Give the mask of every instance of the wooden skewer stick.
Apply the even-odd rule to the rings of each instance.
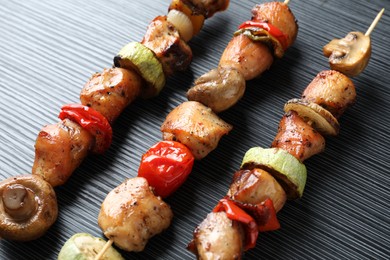
[[[379,21],[381,17],[384,12],[385,9],[383,7],[382,10],[378,13],[376,17],[370,26],[365,34],[367,36],[369,36],[372,32]]]
[[[283,4],[288,5],[290,0],[285,0]]]
[[[111,238],[110,240],[108,240],[102,249],[94,259],[95,260],[100,260],[103,256],[113,243],[114,242]]]

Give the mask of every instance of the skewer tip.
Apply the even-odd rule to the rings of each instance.
[[[291,0],[285,0],[283,3],[283,4],[288,5],[290,1]]]
[[[108,240],[102,249],[94,259],[94,260],[98,260],[102,259],[102,258],[108,249],[110,248],[114,241],[111,239],[109,240]]]
[[[370,35],[379,21],[383,14],[385,10],[385,8],[382,8],[380,12],[379,12],[374,20],[366,32],[365,35],[368,36]]]

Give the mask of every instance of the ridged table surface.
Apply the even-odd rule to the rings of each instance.
[[[128,253],[121,251],[127,259],[193,259],[194,257],[186,248],[194,229],[226,193],[234,172],[239,168],[244,153],[253,146],[269,147],[274,137],[287,100],[298,97],[318,72],[329,69],[327,60],[322,54],[322,47],[333,38],[341,38],[351,31],[365,32],[381,8],[388,8],[372,35],[372,58],[364,73],[353,79],[358,94],[357,103],[340,118],[341,130],[337,137],[327,138],[325,151],[305,161],[308,172],[308,179],[303,198],[288,203],[279,214],[281,230],[260,234],[256,248],[244,254],[246,259],[390,259],[390,151],[390,76],[389,40],[390,24],[390,2],[386,0],[359,1],[317,0],[291,0],[289,5],[298,20],[299,32],[297,40],[284,56],[259,78],[248,82],[245,96],[237,105],[219,115],[234,126],[233,131],[222,139],[217,149],[204,159],[196,162],[189,179],[175,194],[166,200],[171,206],[175,216],[169,230],[151,239],[143,253]],[[148,24],[155,16],[166,14],[170,1],[145,1],[106,0],[87,1],[9,0],[0,3],[0,164],[0,178],[4,179],[16,175],[31,173],[34,156],[34,145],[38,132],[44,125],[58,122],[57,116],[62,104],[79,102],[80,90],[91,75],[112,65],[112,57],[129,41],[141,41]],[[149,100],[138,100],[129,106],[113,126],[114,136],[112,147],[102,156],[89,156],[75,172],[67,184],[56,189],[59,206],[59,217],[53,227],[40,239],[26,243],[0,241],[0,259],[55,259],[64,242],[75,233],[84,231],[103,238],[96,221],[100,206],[107,193],[127,178],[136,176],[141,156],[151,146],[161,139],[160,126],[169,112],[186,99],[185,94],[195,79],[217,65],[220,56],[238,25],[251,17],[250,8],[261,2],[232,0],[228,10],[207,20],[201,33],[190,41],[194,58],[189,70],[171,77],[159,97]]]

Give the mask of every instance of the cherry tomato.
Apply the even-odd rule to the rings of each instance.
[[[152,147],[143,155],[138,172],[138,176],[146,178],[151,186],[154,188],[155,194],[164,198],[168,196],[178,189],[184,182],[186,180],[192,169],[194,161],[194,157],[189,149],[184,145],[178,142],[172,141],[160,141]]]
[[[269,23],[265,22],[250,21],[246,21],[239,26],[239,29],[242,29],[250,27],[257,27],[263,29],[267,31],[274,37],[279,41],[282,46],[284,50],[286,50],[288,45],[287,43],[288,41],[287,40],[288,36],[283,33],[280,29],[273,25]]]
[[[101,114],[95,110],[87,106],[79,104],[67,104],[62,107],[60,113],[58,117],[62,120],[66,118],[76,122],[85,129],[89,131],[95,138],[95,144],[92,151],[95,153],[100,154],[107,150],[111,144],[112,140],[112,129],[107,119]]]

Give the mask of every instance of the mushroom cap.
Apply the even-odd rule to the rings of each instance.
[[[284,107],[284,111],[287,112],[291,110],[296,111],[301,118],[308,123],[310,121],[313,128],[317,130],[320,133],[324,135],[329,135],[333,136],[338,135],[340,127],[338,121],[329,111],[317,104],[313,102],[307,101],[303,99],[295,99],[288,100]]]
[[[329,63],[332,70],[336,70],[348,76],[352,77],[356,76],[362,72],[366,67],[370,59],[371,53],[371,46],[370,37],[360,32],[350,32],[344,38],[340,39],[334,39],[323,47],[323,52],[325,56],[329,58]]]
[[[11,185],[15,185],[17,184],[22,185],[33,194],[36,203],[36,208],[32,215],[23,220],[19,220],[15,219],[6,212],[5,205],[2,199],[0,199],[0,237],[5,239],[21,241],[28,241],[36,239],[42,236],[51,226],[56,221],[58,214],[58,206],[55,192],[51,185],[40,177],[36,175],[23,175],[21,176],[11,177],[0,182],[0,195],[2,196],[5,190]]]
[[[239,99],[241,99],[245,92],[246,82],[244,77],[241,72],[234,68],[229,67],[225,68],[219,66],[219,67],[211,70],[200,77],[195,81],[195,85],[187,93],[187,98],[191,101],[197,101],[211,108],[216,113],[221,112],[231,107],[237,103]]]

